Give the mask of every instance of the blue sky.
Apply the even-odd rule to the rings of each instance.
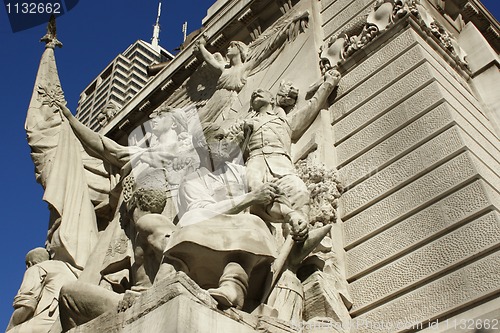
[[[24,129],[24,121],[41,55],[44,49],[43,44],[38,42],[45,33],[45,25],[12,34],[4,7],[0,7],[0,64],[1,68],[0,91],[0,111],[4,126],[1,137],[4,144],[3,154],[0,163],[0,199],[3,233],[1,248],[3,255],[2,270],[0,276],[0,331],[5,328],[12,312],[12,301],[20,285],[25,268],[24,259],[26,252],[37,246],[43,246],[47,230],[48,212],[46,205],[41,199],[43,194],[41,186],[35,182],[34,171]],[[71,110],[75,110],[80,93],[113,58],[138,39],[150,40],[157,9],[158,0],[117,0],[89,1],[81,0],[75,8],[57,20],[58,36],[65,46],[56,50],[56,59],[63,90]],[[160,44],[171,52],[182,43],[182,23],[188,20],[188,32],[199,28],[208,8],[213,0],[163,1],[162,5]],[[496,0],[482,1],[496,18],[500,17],[500,2]]]

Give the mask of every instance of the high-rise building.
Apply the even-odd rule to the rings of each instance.
[[[147,67],[153,64],[158,63],[165,62],[173,59],[173,55],[158,45],[159,37],[159,21],[161,6],[160,2],[156,23],[154,26],[153,37],[151,43],[146,42],[142,40],[138,40],[127,48],[124,52],[118,55],[83,91],[78,102],[77,113],[77,117],[86,125],[94,131],[98,131],[111,119],[116,115],[119,111],[135,94],[141,90],[148,81]]]

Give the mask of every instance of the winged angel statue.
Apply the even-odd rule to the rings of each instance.
[[[205,62],[187,81],[181,88],[177,90],[167,102],[180,104],[195,102],[198,108],[198,115],[201,122],[216,122],[238,117],[238,111],[245,102],[240,102],[238,95],[246,84],[249,77],[268,68],[289,43],[293,42],[299,35],[307,29],[309,20],[309,12],[293,12],[284,16],[248,45],[240,41],[230,41],[225,58],[219,53],[210,53],[206,47],[208,37],[204,34],[195,41],[194,53]]]

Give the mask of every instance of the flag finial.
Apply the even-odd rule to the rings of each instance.
[[[46,48],[50,48],[55,49],[56,45],[57,47],[61,47],[64,45],[57,39],[56,28],[56,23],[55,16],[56,15],[52,14],[49,20],[47,27],[47,33],[42,37],[40,41],[46,43]]]

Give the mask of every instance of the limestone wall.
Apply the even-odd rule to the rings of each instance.
[[[400,331],[404,329],[387,329],[383,324],[414,324],[414,328],[424,328],[431,320],[484,316],[486,310],[474,311],[488,306],[488,311],[497,313],[500,305],[496,298],[500,292],[500,213],[500,144],[480,102],[469,85],[469,78],[435,48],[414,24],[385,32],[385,41],[373,42],[372,49],[361,60],[345,69],[335,102],[329,109],[339,174],[346,188],[340,202],[344,247],[346,251],[346,274],[354,304],[350,312],[354,320],[353,332]],[[323,0],[322,10],[325,39],[368,11],[374,1]]]

